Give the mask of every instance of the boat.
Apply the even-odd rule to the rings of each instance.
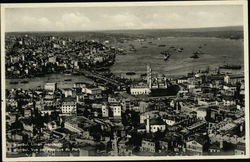
[[[198,59],[199,58],[198,53],[197,52],[193,53],[193,55],[189,58]]]
[[[168,50],[160,52],[162,55],[168,55],[169,53],[169,51]]]
[[[178,52],[182,52],[183,50],[183,48],[178,48],[177,50]]]
[[[146,46],[142,46],[142,48],[149,48]]]
[[[169,59],[170,55],[171,54],[167,54],[164,56],[164,60],[167,61]]]
[[[20,82],[22,83],[28,83],[30,81],[25,80],[23,81]]]
[[[66,79],[63,81],[72,81],[72,79]]]
[[[18,84],[18,82],[17,81],[14,81],[10,82],[10,84]]]
[[[133,72],[127,72],[126,75],[135,75],[137,73]]]
[[[220,69],[228,69],[237,70],[241,69],[241,65],[231,65],[225,64],[227,65],[219,66]]]
[[[158,45],[158,47],[165,47],[167,45],[165,45],[161,44],[163,45]]]

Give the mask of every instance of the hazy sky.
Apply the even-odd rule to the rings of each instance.
[[[72,8],[74,7],[66,8],[5,8],[5,27],[7,32],[12,31],[58,31],[87,30],[101,30],[124,29],[137,29],[176,28],[191,28],[208,27],[231,26],[243,25],[243,8],[239,5],[206,5],[201,6],[160,6],[114,7],[82,7]]]

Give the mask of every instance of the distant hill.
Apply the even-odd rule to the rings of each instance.
[[[176,29],[147,29],[125,30],[117,30],[95,31],[80,31],[52,32],[54,31],[48,32],[15,32],[7,33],[5,34],[17,35],[32,34],[30,33],[37,35],[46,35],[63,36],[67,36],[76,38],[81,39],[95,39],[99,40],[112,39],[114,38],[119,39],[125,39],[144,38],[149,37],[153,38],[162,37],[213,37],[229,39],[243,39],[243,26],[229,26],[225,27],[220,27],[198,28]]]
[[[176,29],[152,29],[132,30],[119,30],[107,31],[103,31],[104,33],[115,34],[121,33],[124,34],[142,36],[160,37],[169,36],[175,37],[182,36],[186,36],[205,37],[217,37],[221,38],[238,39],[242,39],[243,37],[243,26],[228,26],[226,27],[218,27],[200,28],[196,28]]]

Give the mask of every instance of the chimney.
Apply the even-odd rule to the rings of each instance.
[[[150,133],[150,128],[149,119],[149,115],[147,115],[146,121],[147,119],[146,124],[146,132],[149,133]]]

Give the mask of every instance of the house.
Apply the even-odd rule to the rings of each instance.
[[[147,111],[149,112],[141,113],[140,116],[140,123],[145,123],[145,121],[147,118],[148,115],[150,119],[151,118],[155,118],[159,117],[159,112],[155,111]]]
[[[86,87],[82,87],[82,92],[86,93],[87,94],[95,95],[103,93],[101,92],[103,91],[99,88],[92,85],[86,84]]]
[[[223,142],[218,143],[220,142],[216,142],[212,144],[211,144],[208,149],[208,153],[212,155],[220,154],[222,151],[223,146]]]
[[[200,137],[196,136],[194,139],[190,140],[189,139],[186,143],[186,150],[188,155],[203,155],[204,152],[206,148],[206,146],[208,142],[204,137]]]
[[[236,105],[236,101],[235,101],[234,97],[230,96],[224,96],[222,100],[224,105],[225,106]]]
[[[31,117],[32,113],[32,110],[30,109],[25,109],[24,112],[24,117],[27,118]]]
[[[168,143],[169,145],[168,141],[163,139],[164,140],[159,140],[159,149],[162,151],[168,151]]]
[[[234,151],[236,156],[237,155],[246,155],[246,147],[245,143],[239,143],[236,145],[236,149]]]
[[[166,124],[162,119],[158,118],[154,119],[150,119],[152,120],[146,119],[149,120],[149,124],[147,121],[146,129],[148,124],[150,125],[150,132],[154,133],[158,131],[164,132],[166,129]]]
[[[177,81],[178,84],[185,83],[189,82],[188,81],[188,77],[180,77],[182,78],[178,78]]]
[[[63,93],[65,97],[69,97],[73,95],[72,89],[70,88],[64,88],[63,90],[62,88],[62,93]]]
[[[131,156],[132,154],[132,147],[126,145],[126,144],[128,141],[128,139],[126,138],[120,138],[118,141],[117,148],[118,146],[118,155],[121,156]]]
[[[150,88],[149,88],[145,85],[139,85],[135,86],[132,86],[130,89],[131,96],[132,95],[149,95],[151,91]]]
[[[109,107],[106,105],[102,105],[102,109],[101,107],[102,111],[102,117],[109,117]]]
[[[78,123],[74,121],[70,120],[66,120],[68,121],[65,121],[64,126],[65,128],[73,132],[75,132],[79,134],[81,134],[83,132],[83,128],[82,130],[79,126],[78,128]]]
[[[205,119],[207,115],[207,108],[205,107],[200,107],[195,110],[197,113],[197,118],[201,120],[205,120]]]
[[[112,112],[112,116],[115,117],[121,117],[121,106],[119,105],[111,105],[110,108]]]
[[[143,152],[150,152],[155,153],[156,151],[156,147],[157,149],[156,144],[157,143],[148,139],[143,139],[141,144],[140,151]]]
[[[67,115],[77,114],[76,113],[77,106],[75,100],[72,98],[65,98],[63,102],[62,101],[61,110],[62,114]]]
[[[79,155],[80,157],[85,156],[95,156],[96,155],[96,151],[94,150],[96,150],[94,146],[83,146],[85,147],[80,147],[80,154]]]
[[[57,83],[46,83],[44,86],[44,88],[45,90],[54,91],[57,89]]]

